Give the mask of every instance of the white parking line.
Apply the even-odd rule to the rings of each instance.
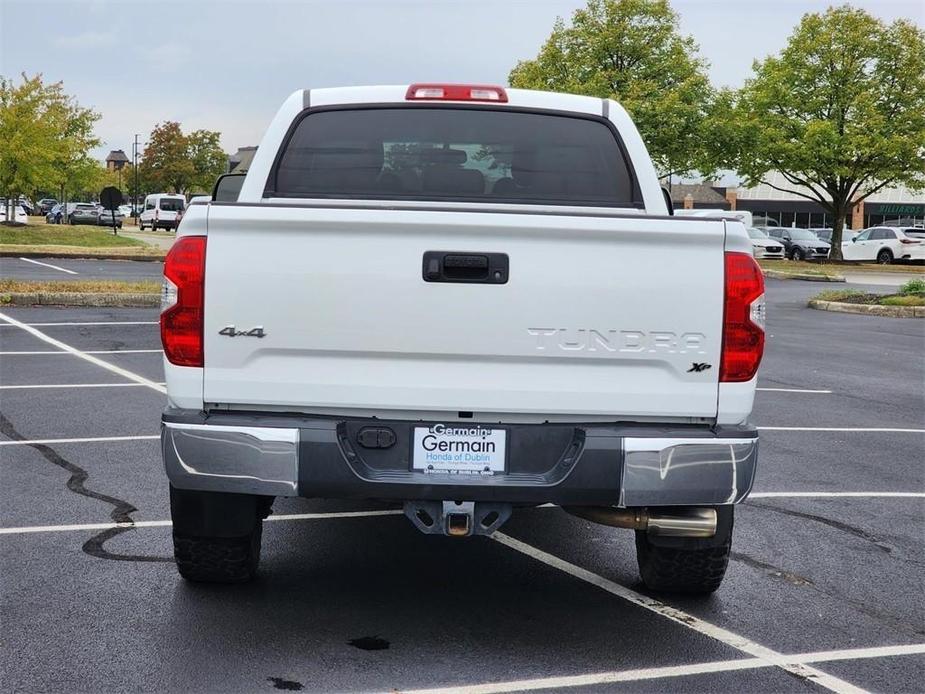
[[[115,528],[133,528],[170,527],[173,523],[169,520],[157,520],[153,521],[140,521],[133,523],[106,523],[36,526],[27,526],[7,528],[0,528],[0,535],[4,535],[105,530]],[[270,521],[288,521],[336,519],[401,515],[403,511],[399,509],[387,509],[385,510],[338,512],[272,515],[265,520]]]
[[[749,494],[748,498],[925,498],[925,492],[882,492],[868,491],[866,492],[753,492]]]
[[[0,356],[25,356],[70,355],[69,352],[54,350],[42,350],[40,351],[0,351]],[[89,350],[83,352],[86,354],[129,354],[152,353],[162,353],[163,349],[131,349],[127,350]]]
[[[845,681],[802,663],[788,662],[784,655],[707,621],[639,593],[590,571],[500,532],[496,532],[492,537],[496,541],[512,549],[643,608],[662,616],[690,629],[779,668],[800,678],[833,691],[859,693],[865,691]]]
[[[800,389],[788,388],[758,387],[757,386],[756,391],[773,392],[799,393],[812,394],[831,394],[833,390]]]
[[[777,426],[759,426],[755,428],[760,431],[785,431],[808,432],[852,432],[881,433],[925,433],[925,429],[911,428],[886,428],[864,427],[799,427]]]
[[[151,440],[160,439],[160,435],[141,435],[137,436],[119,436],[97,437],[65,438],[25,440],[4,440],[0,441],[0,446],[31,445],[51,445],[69,443],[87,443],[142,440]]]
[[[33,327],[68,326],[92,326],[115,325],[158,325],[159,321],[120,321],[98,322],[45,322],[24,324],[17,321],[11,324],[19,327],[26,325]],[[0,323],[0,327],[4,327],[4,324]]]
[[[29,526],[6,528],[0,528],[0,535],[31,534],[36,533],[90,531],[97,531],[118,528],[137,528],[160,527],[168,527],[172,525],[171,520],[161,521],[140,521],[133,523],[108,523],[80,524],[49,526]]]
[[[0,534],[17,534],[51,532],[62,532],[109,529],[119,527],[131,527],[138,528],[171,526],[171,520],[158,520],[154,521],[141,521],[134,523],[110,523],[32,526],[0,528]],[[265,520],[272,521],[311,520],[333,518],[353,518],[398,515],[403,514],[401,509],[388,510],[360,511],[272,515]],[[925,498],[925,493],[871,492],[845,492],[829,494],[833,496],[842,496],[850,498],[874,498],[878,497],[903,498]],[[779,493],[772,492],[749,495],[750,497],[769,498],[807,496],[811,498],[816,495],[812,493],[805,494],[784,492]],[[103,440],[144,439],[158,439],[157,435],[148,437],[115,437]],[[553,504],[544,504],[534,508],[543,509],[560,508]],[[30,443],[37,443],[67,442],[67,440],[52,440],[48,441],[35,441]],[[29,443],[31,442],[0,442],[0,445],[16,443]]]
[[[34,326],[25,324],[0,312],[0,320],[6,321],[7,324],[20,328],[38,338],[55,347],[126,378],[131,381],[144,385],[158,392],[166,394],[166,387],[132,372],[104,361],[94,356],[81,351],[45,334],[38,330]]]
[[[712,673],[737,671],[769,667],[773,664],[759,658],[747,658],[685,665],[597,673],[573,676],[553,677],[441,688],[402,690],[403,694],[500,694],[508,692],[600,685],[614,683],[669,678]],[[783,656],[785,662],[794,665],[813,663],[877,658],[925,653],[925,644],[912,644],[899,646],[864,648],[797,654]]]
[[[46,263],[41,262],[20,256],[19,260],[50,268],[59,271],[69,274],[75,275],[79,274],[77,272],[70,270],[54,265]]]
[[[100,383],[90,384],[86,383],[72,384],[40,384],[18,385],[0,385],[0,390],[35,389],[74,388],[98,388],[121,387],[149,387],[148,384],[132,382],[130,383],[119,382],[117,383]],[[157,383],[156,385],[164,386],[164,383]]]

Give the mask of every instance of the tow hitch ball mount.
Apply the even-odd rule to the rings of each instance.
[[[508,520],[512,509],[511,504],[484,502],[442,501],[406,501],[404,505],[404,513],[419,530],[427,534],[441,534],[454,537],[465,537],[473,535],[490,535]]]

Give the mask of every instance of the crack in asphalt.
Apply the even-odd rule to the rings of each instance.
[[[776,513],[805,519],[820,523],[836,529],[868,542],[887,554],[891,554],[895,549],[864,530],[846,523],[810,513],[791,510],[773,505],[749,500],[749,506],[756,507]]]
[[[66,486],[68,490],[74,493],[113,506],[109,516],[115,523],[130,524],[125,527],[111,528],[94,535],[83,544],[82,551],[95,558],[120,561],[145,562],[174,562],[174,558],[140,555],[122,554],[111,552],[104,547],[105,543],[118,535],[133,530],[134,519],[130,515],[139,510],[128,502],[86,487],[89,476],[86,470],[66,459],[48,445],[35,443],[25,443],[35,450],[48,462],[70,473]],[[0,433],[15,441],[27,441],[26,437],[21,434],[4,414],[0,411]]]
[[[730,560],[741,562],[753,568],[764,571],[773,578],[783,580],[795,586],[807,588],[820,595],[843,602],[864,615],[889,626],[910,633],[916,637],[920,637],[925,631],[919,625],[910,623],[901,617],[879,611],[867,602],[850,596],[838,590],[822,587],[807,577],[787,571],[781,568],[746,554],[738,552],[731,552]]]
[[[891,627],[910,633],[916,637],[921,637],[925,632],[919,623],[911,623],[905,618],[878,610],[876,605],[871,605],[867,601],[852,597],[832,587],[823,587],[806,577],[794,574],[745,554],[734,552],[729,557],[757,569],[767,571],[772,577],[782,579],[796,586],[809,588],[819,594],[846,603],[862,614]],[[774,512],[818,522],[829,526],[871,543],[885,553],[894,557],[893,548],[881,542],[877,538],[863,530],[845,523],[813,514],[776,507],[769,504],[757,503],[750,500],[747,504]]]
[[[730,559],[742,562],[751,567],[765,571],[774,578],[778,578],[797,586],[814,586],[814,582],[810,579],[801,575],[791,572],[785,570],[772,564],[767,563],[746,554],[737,552],[730,552]]]

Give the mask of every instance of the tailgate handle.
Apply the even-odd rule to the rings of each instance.
[[[423,279],[428,282],[472,283],[503,284],[507,282],[509,270],[509,260],[506,253],[484,253],[433,251],[424,252],[422,271]]]

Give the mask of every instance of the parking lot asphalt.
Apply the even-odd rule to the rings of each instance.
[[[889,291],[889,288],[897,288],[911,279],[925,279],[925,275],[920,272],[884,272],[880,273],[867,271],[861,271],[849,269],[839,270],[849,284],[865,284],[875,286],[879,292]]]
[[[922,386],[925,321],[812,311],[804,305],[819,285],[768,280],[768,338],[753,418],[761,430],[760,472],[752,496],[737,511],[732,561],[723,587],[708,600],[657,596],[642,589],[636,573],[632,533],[587,523],[552,507],[518,511],[496,537],[461,540],[421,535],[392,506],[295,499],[277,501],[265,528],[261,576],[251,585],[212,587],[183,583],[172,566],[167,489],[156,435],[164,399],[156,311],[143,309],[0,308],[0,635],[0,680],[5,691],[448,691],[921,691],[925,667],[925,400]],[[8,321],[4,316],[137,376],[135,381],[65,352]]]
[[[102,279],[107,280],[132,281],[160,281],[163,275],[163,263],[155,261],[82,259],[56,258],[30,258],[0,257],[0,277],[8,279],[42,281],[73,281]]]

